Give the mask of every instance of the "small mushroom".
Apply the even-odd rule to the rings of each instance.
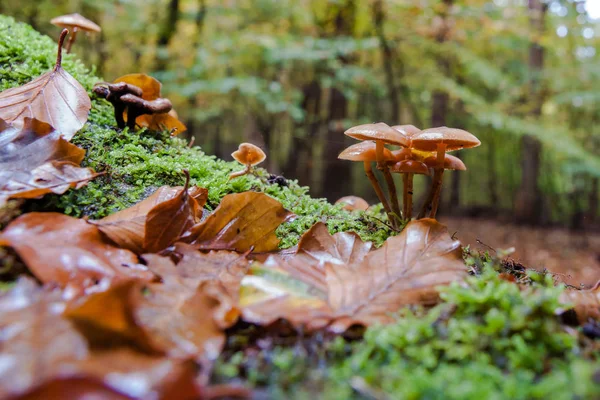
[[[371,163],[380,159],[384,161],[389,160],[393,160],[393,155],[389,150],[384,147],[382,157],[377,157],[377,145],[372,141],[365,141],[346,148],[343,152],[339,154],[338,159],[363,162],[365,172],[386,212],[391,223],[395,228],[396,224],[396,220],[392,215],[392,211],[388,202],[372,170]]]
[[[410,139],[404,134],[384,123],[380,122],[375,124],[367,124],[356,126],[347,130],[344,134],[359,140],[374,140],[376,145],[377,167],[383,172],[388,188],[392,210],[397,217],[400,218],[400,209],[395,186],[389,167],[385,161],[383,156],[385,144],[390,144],[405,147],[410,147]]]
[[[399,173],[403,173],[403,215],[406,220],[410,220],[412,216],[413,178],[415,174],[429,175],[429,168],[425,163],[414,159],[409,156],[409,157],[395,163],[391,168],[391,172]]]
[[[343,204],[342,209],[349,211],[353,211],[357,210],[364,211],[368,209],[369,205],[363,198],[356,196],[344,196],[336,201],[335,204]]]
[[[429,208],[431,211],[431,217],[435,217],[441,189],[445,158],[445,152],[468,148],[476,147],[480,145],[480,141],[473,135],[466,131],[459,129],[444,127],[425,129],[412,137],[412,147],[418,150],[437,153],[437,164],[434,168],[434,175],[430,193],[419,214],[418,218],[423,218]],[[433,213],[434,205],[436,210]]]
[[[125,127],[124,114],[126,108],[126,104],[121,99],[122,96],[129,94],[139,97],[142,97],[142,91],[139,87],[122,82],[121,83],[111,84],[98,84],[93,88],[93,92],[98,96],[104,98],[112,104],[114,108],[115,117],[118,127],[122,129]]]
[[[172,108],[172,104],[167,98],[159,98],[149,101],[132,94],[126,94],[120,97],[120,101],[127,107],[127,125],[130,130],[135,130],[136,118],[142,115],[150,114],[164,114],[169,112]]]
[[[251,173],[254,166],[262,162],[266,159],[266,154],[259,147],[254,145],[250,143],[243,143],[239,145],[238,150],[232,153],[233,158],[237,161],[245,166],[244,170],[236,172],[230,174],[229,180],[241,176]]]
[[[70,53],[72,46],[76,39],[77,34],[79,30],[90,33],[92,32],[97,33],[101,32],[101,27],[79,14],[78,13],[74,13],[53,18],[50,22],[54,25],[60,27],[70,29],[72,32],[71,36],[66,46],[67,53]]]

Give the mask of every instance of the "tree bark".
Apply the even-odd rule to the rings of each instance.
[[[158,51],[162,47],[167,47],[176,32],[176,28],[180,15],[179,4],[179,0],[170,0],[167,9],[167,15],[166,19],[162,25],[158,35],[157,44]],[[160,52],[158,52],[156,56],[156,66],[155,70],[160,71],[165,70],[167,65],[167,59],[160,56]]]
[[[522,138],[521,170],[521,184],[515,200],[515,217],[518,223],[532,225],[540,224],[542,217],[542,196],[539,186],[542,146],[540,141],[534,137],[527,135]],[[529,94],[532,107],[531,114],[536,117],[540,117],[543,98],[541,90],[540,77],[544,64],[544,50],[539,42],[539,38],[534,38],[529,48],[530,90]],[[539,0],[528,0],[530,26],[536,37],[542,36],[545,29],[545,21],[548,5]]]

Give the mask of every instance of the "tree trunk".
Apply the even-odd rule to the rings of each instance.
[[[176,27],[180,16],[179,5],[179,0],[170,0],[167,9],[167,15],[166,19],[162,25],[158,35],[157,44],[156,66],[154,70],[161,71],[166,69],[168,58],[161,57],[160,53],[160,49],[168,46],[172,38],[176,32]]]
[[[390,116],[390,121],[394,124],[400,124],[400,104],[398,90],[396,83],[393,65],[394,61],[394,53],[385,36],[384,27],[385,14],[384,12],[382,0],[376,0],[373,4],[372,8],[375,31],[379,40],[382,54],[384,71],[385,73],[389,100],[391,109]]]
[[[541,223],[542,213],[542,195],[538,184],[540,175],[542,146],[539,140],[534,137],[527,135],[522,138],[521,170],[521,184],[516,197],[515,208],[515,219],[520,223],[533,225]],[[530,45],[529,56],[530,80],[530,101],[532,105],[532,116],[540,117],[543,100],[540,85],[540,76],[543,70],[544,58],[544,50],[538,39],[534,39]],[[529,0],[529,13],[530,24],[535,36],[540,36],[544,33],[545,17],[548,6],[540,0]]]

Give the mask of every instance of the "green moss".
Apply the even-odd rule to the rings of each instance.
[[[224,161],[203,153],[199,147],[189,148],[184,140],[169,137],[166,133],[145,131],[135,132],[122,131],[116,128],[110,104],[103,100],[93,99],[88,124],[73,138],[72,142],[88,150],[83,164],[105,174],[81,189],[61,196],[47,196],[43,203],[35,205],[47,210],[53,208],[73,216],[99,218],[132,205],[144,198],[162,185],[181,185],[184,181],[181,170],[189,169],[192,183],[209,189],[208,209],[214,209],[225,194],[250,190],[261,191],[273,197],[298,216],[295,220],[280,227],[277,234],[282,238],[282,247],[288,247],[296,243],[301,234],[317,221],[325,221],[332,232],[352,230],[360,234],[362,238],[380,244],[390,235],[389,229],[374,217],[363,213],[350,213],[328,203],[323,199],[313,199],[307,193],[307,188],[299,186],[296,181],[289,181],[289,187],[268,184],[266,180],[267,172],[259,168],[257,177],[242,177],[228,182],[228,173],[241,168],[237,163]],[[0,16],[0,31],[4,33],[0,39],[0,90],[24,84],[52,68],[56,57],[56,44],[49,38],[41,35],[25,24],[16,23],[12,18]],[[94,83],[102,80],[96,77],[71,55],[66,55],[62,66],[77,79],[90,93]]]
[[[403,310],[395,324],[367,329],[363,340],[351,343],[339,337],[325,344],[314,338],[292,348],[279,346],[258,352],[234,352],[227,361],[220,361],[215,370],[214,381],[227,382],[243,375],[252,386],[265,387],[273,398],[310,398],[319,392],[319,397],[337,399],[362,398],[492,399],[509,398],[513,399],[550,398],[556,399],[593,398],[600,396],[600,384],[594,378],[600,370],[598,360],[582,358],[577,337],[567,332],[556,315],[559,306],[558,297],[564,288],[553,286],[552,277],[533,277],[531,286],[522,291],[517,285],[501,279],[494,269],[487,267],[481,276],[469,278],[466,285],[455,285],[442,289],[442,298],[445,302],[430,310]]]

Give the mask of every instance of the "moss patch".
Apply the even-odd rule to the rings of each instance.
[[[308,189],[290,180],[287,188],[267,183],[268,172],[260,168],[256,177],[242,177],[228,182],[229,172],[241,169],[240,165],[234,162],[226,162],[206,154],[198,147],[189,148],[186,142],[177,138],[170,138],[167,133],[144,131],[137,132],[121,131],[116,127],[111,106],[104,100],[93,99],[91,89],[95,83],[101,80],[71,55],[65,55],[62,66],[77,79],[88,91],[93,100],[88,123],[73,139],[73,143],[88,150],[83,165],[107,174],[96,179],[80,190],[69,192],[62,196],[47,196],[44,201],[29,206],[46,209],[56,209],[72,216],[99,218],[132,205],[146,197],[162,185],[181,185],[184,181],[181,170],[189,169],[192,183],[209,189],[209,201],[206,208],[214,209],[225,194],[252,190],[264,192],[278,200],[298,216],[295,220],[280,227],[278,234],[282,240],[281,247],[288,247],[296,243],[301,234],[318,221],[326,222],[332,233],[340,231],[355,231],[364,239],[380,244],[392,233],[375,216],[344,211],[322,199],[314,199],[307,194]],[[0,90],[24,84],[52,68],[56,57],[56,44],[51,38],[41,35],[26,24],[17,23],[10,17],[0,16],[0,31],[4,33],[0,39]]]

